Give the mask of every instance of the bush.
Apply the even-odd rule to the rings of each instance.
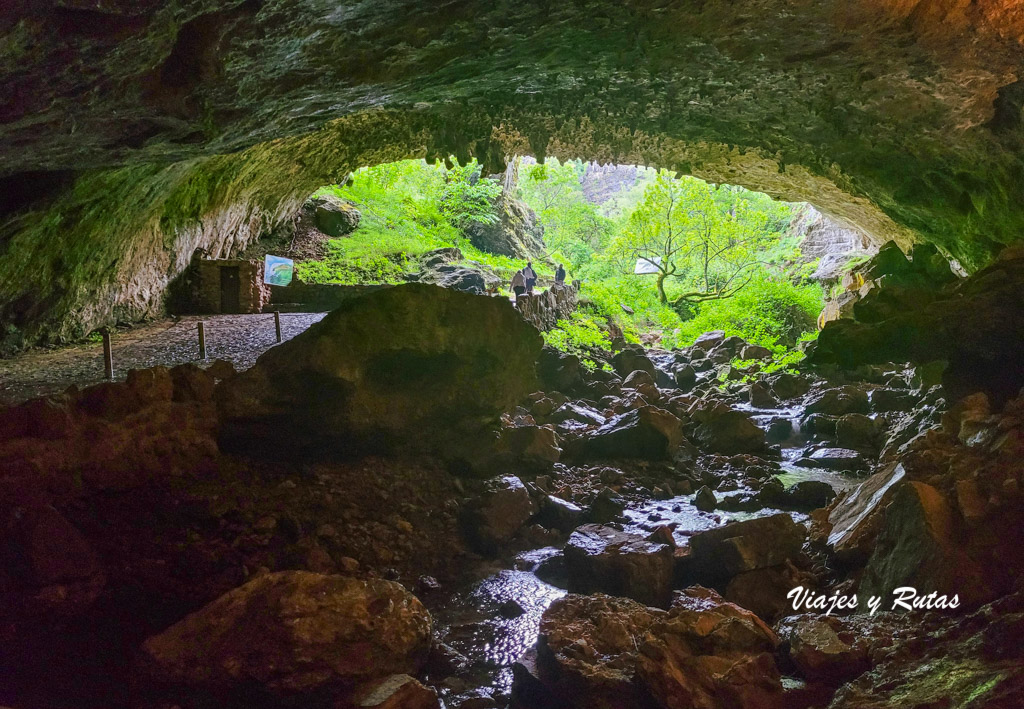
[[[733,298],[702,303],[696,317],[680,325],[679,340],[684,344],[691,344],[702,333],[717,329],[724,330],[727,336],[739,335],[749,342],[767,347],[777,352],[794,347],[806,333],[816,332],[816,320],[824,301],[821,287],[814,283],[795,285],[788,280],[776,279],[766,275],[755,280]]]
[[[592,359],[595,350],[610,351],[611,343],[602,327],[592,318],[579,312],[574,312],[569,320],[559,320],[555,329],[542,333],[546,343],[562,351],[579,357],[583,365],[590,370],[594,370],[597,364]]]

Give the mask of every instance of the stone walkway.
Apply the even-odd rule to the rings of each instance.
[[[117,332],[111,337],[115,379],[123,380],[128,370],[158,365],[171,366],[192,361],[204,367],[218,359],[230,360],[238,370],[249,368],[260,355],[276,343],[273,314],[187,316],[177,319],[166,319],[140,325],[128,330]],[[0,359],[0,405],[9,405],[39,396],[60,392],[73,384],[83,387],[103,380],[102,344],[97,342],[50,349],[34,349],[10,359]],[[281,313],[282,340],[292,338],[323,318],[327,313]],[[207,361],[199,361],[197,323],[201,319],[206,324]]]

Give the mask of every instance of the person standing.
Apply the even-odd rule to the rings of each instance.
[[[522,271],[525,281],[526,293],[532,295],[534,286],[537,280],[537,275],[532,266],[532,261],[528,261],[527,265]]]
[[[511,280],[511,287],[516,300],[527,291],[527,281],[522,270],[520,270],[515,272]]]
[[[558,266],[555,275],[555,284],[563,287],[566,275],[566,272],[562,264],[558,264]]]

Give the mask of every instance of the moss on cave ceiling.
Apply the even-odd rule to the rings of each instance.
[[[973,270],[1024,232],[1024,132],[1022,128],[1024,15],[1011,0],[891,0],[694,0],[670,2],[562,2],[249,0],[221,3],[208,1],[57,0],[50,3],[15,2],[0,12],[0,75],[10,98],[0,111],[0,170],[8,220],[0,231],[0,319],[41,337],[66,340],[115,319],[136,319],[159,311],[167,284],[184,268],[196,247],[229,254],[292,215],[305,193],[359,165],[404,157],[475,156],[496,170],[506,155],[524,153],[657,165],[813,204],[881,240],[931,240]]]

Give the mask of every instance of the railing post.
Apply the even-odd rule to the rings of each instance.
[[[282,340],[280,316],[280,311],[274,311],[274,316],[276,336],[276,340],[279,344]]]
[[[198,321],[198,338],[200,359],[204,361],[207,357],[207,353],[205,335],[204,321]]]
[[[103,346],[104,370],[106,380],[113,380],[112,346],[109,329],[105,327],[101,331]]]

